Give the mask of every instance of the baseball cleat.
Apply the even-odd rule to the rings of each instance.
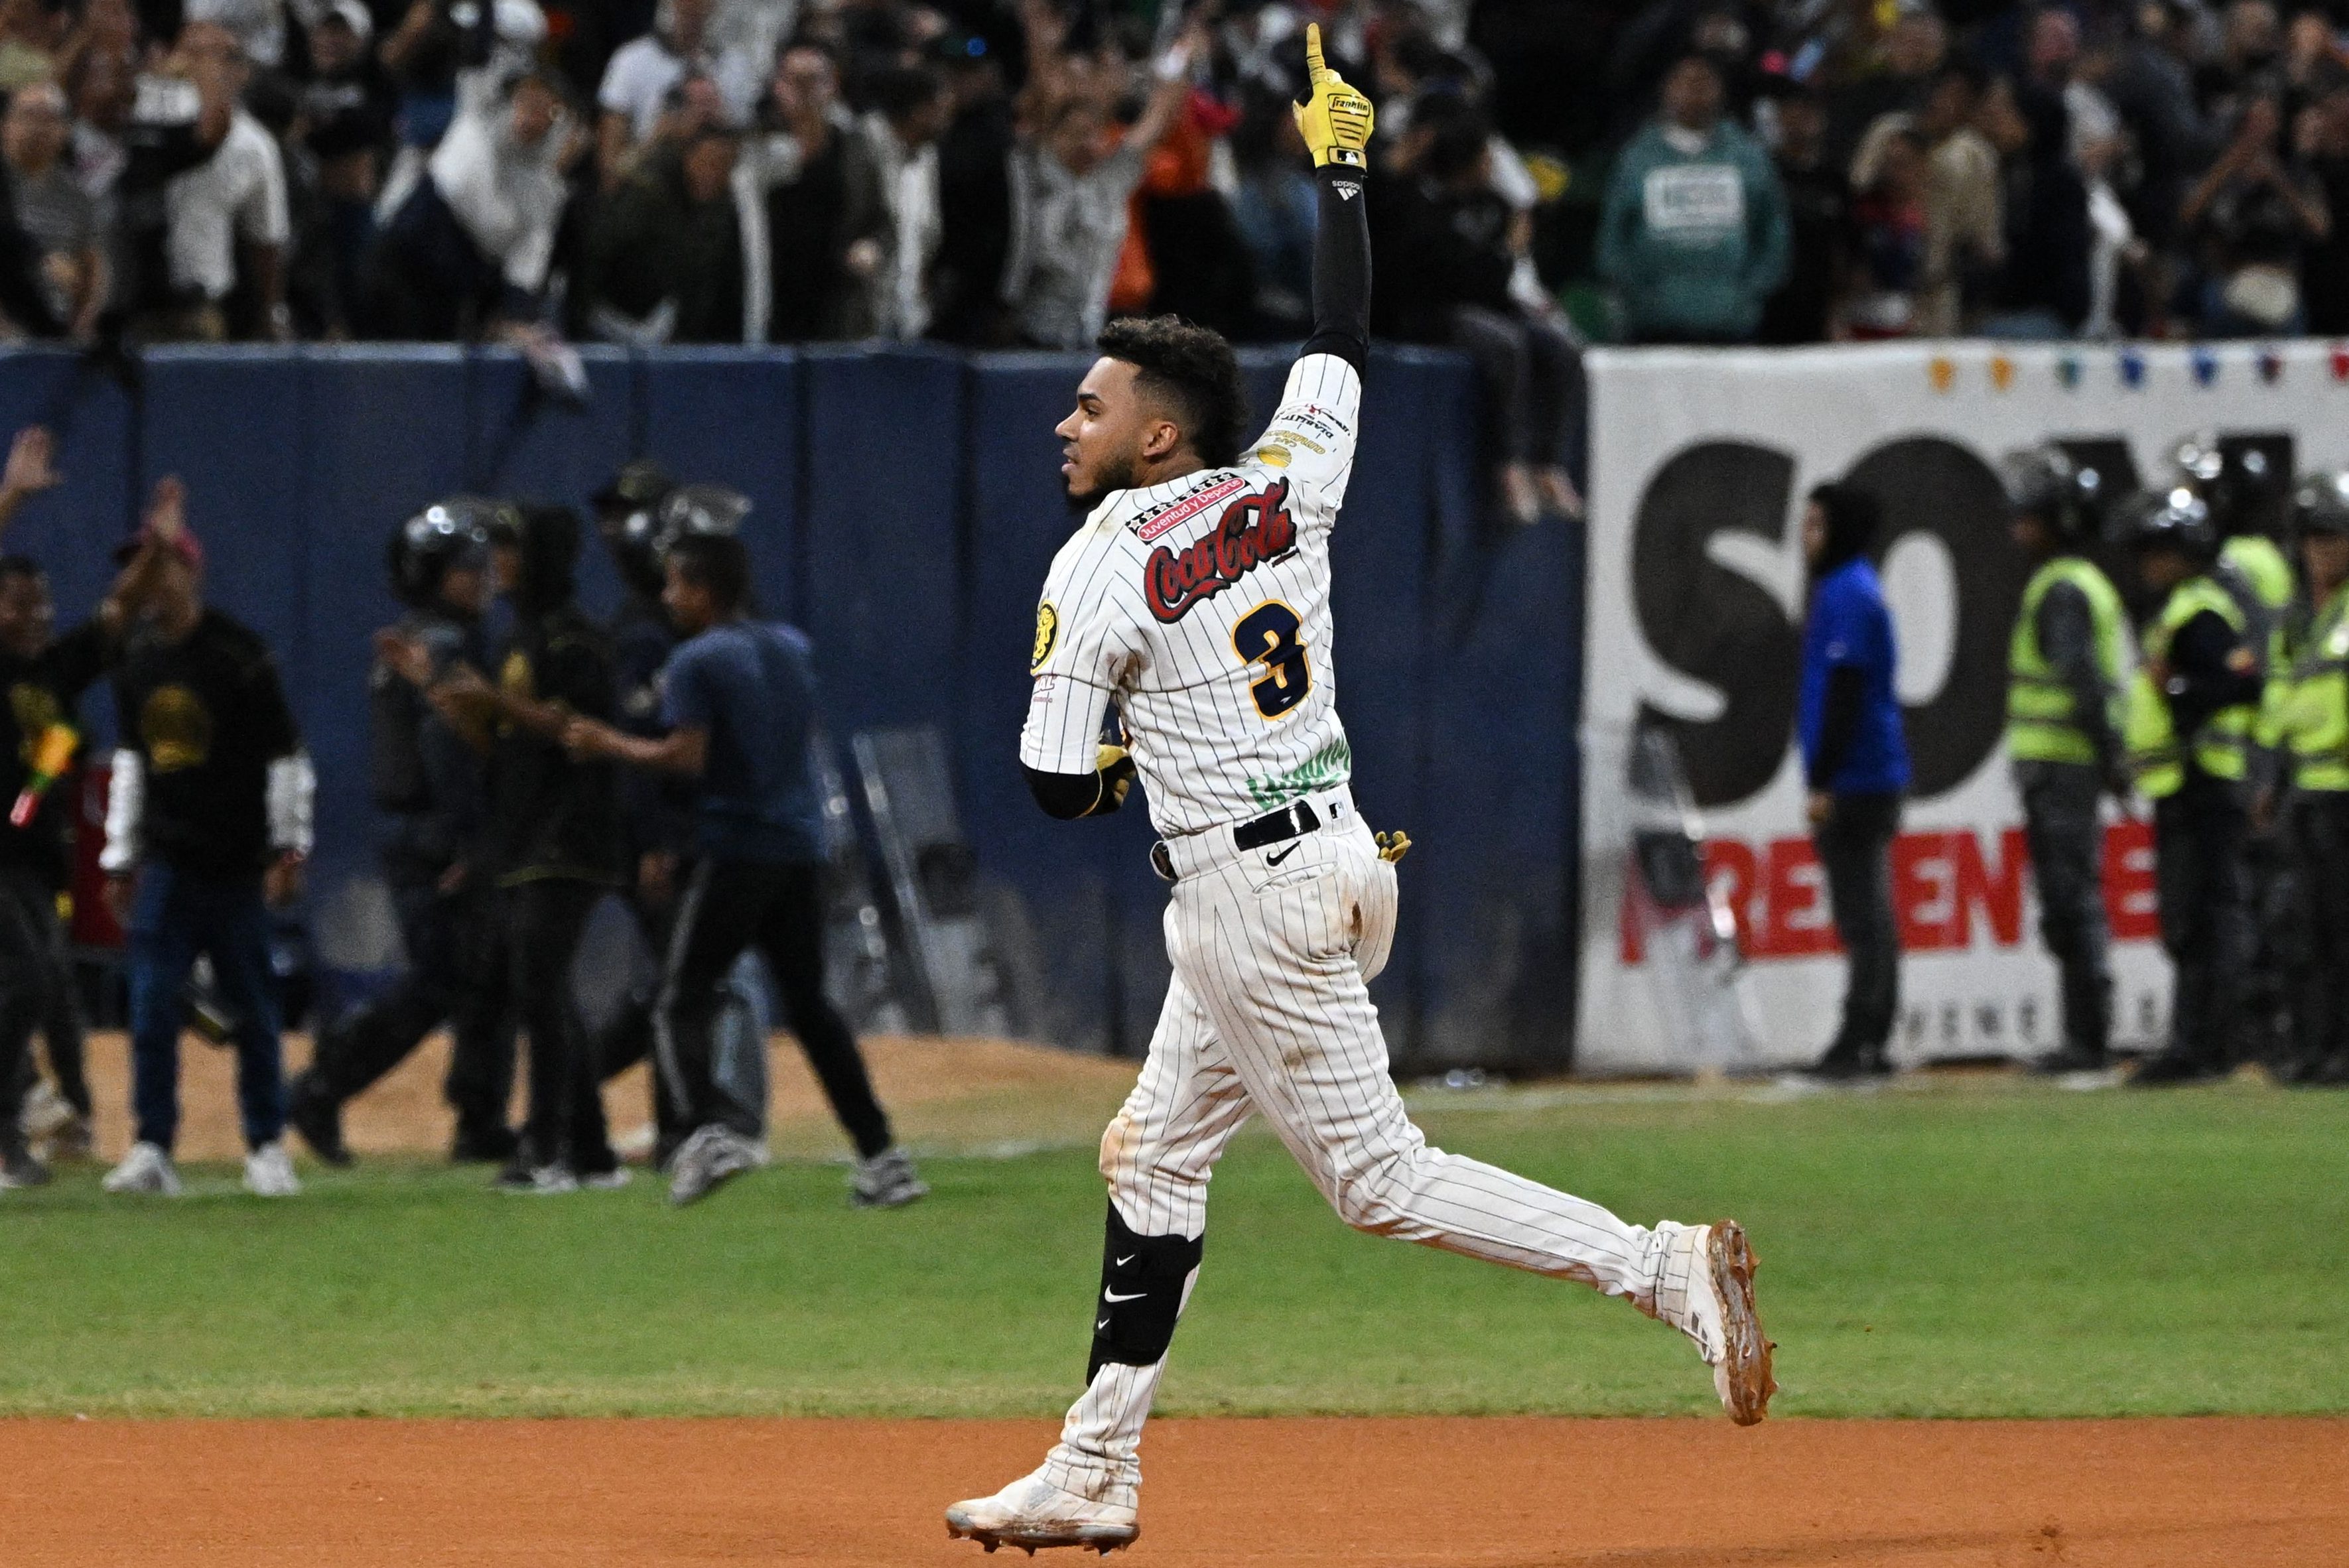
[[[1111,1500],[1098,1501],[1067,1491],[1048,1480],[1040,1470],[1014,1482],[993,1496],[960,1501],[946,1510],[946,1520],[950,1538],[975,1540],[989,1553],[1005,1544],[1019,1546],[1031,1555],[1040,1548],[1069,1546],[1092,1549],[1102,1555],[1131,1544],[1139,1535],[1134,1490],[1129,1486],[1114,1487]]]
[[[1736,1424],[1748,1427],[1763,1420],[1776,1386],[1771,1371],[1772,1344],[1764,1333],[1754,1303],[1753,1280],[1758,1263],[1739,1223],[1723,1220],[1699,1232],[1705,1289],[1690,1291],[1691,1334],[1713,1373],[1714,1387],[1726,1412]]]

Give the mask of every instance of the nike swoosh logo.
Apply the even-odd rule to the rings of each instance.
[[[1127,1256],[1117,1258],[1114,1262],[1114,1266],[1123,1266],[1131,1262],[1136,1254],[1128,1254]]]
[[[1266,862],[1268,867],[1278,866],[1295,852],[1299,846],[1296,844],[1292,844],[1286,849],[1275,853],[1268,855]]]
[[[1122,1295],[1104,1289],[1103,1299],[1112,1304],[1142,1298],[1147,1293],[1136,1293]]]
[[[1106,1331],[1112,1319],[1105,1317],[1098,1321],[1096,1327],[1097,1332]]]

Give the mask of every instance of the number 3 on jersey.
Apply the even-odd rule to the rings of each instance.
[[[1250,691],[1258,710],[1268,719],[1278,719],[1305,699],[1311,686],[1311,670],[1307,651],[1299,639],[1300,619],[1289,606],[1276,600],[1258,604],[1233,627],[1234,649],[1244,664],[1267,665],[1267,675],[1251,686]]]

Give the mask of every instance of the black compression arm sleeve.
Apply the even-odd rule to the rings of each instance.
[[[1863,676],[1858,667],[1840,665],[1830,670],[1825,696],[1820,736],[1816,760],[1808,783],[1814,790],[1832,790],[1834,776],[1840,770],[1857,736],[1863,706]]]
[[[1042,810],[1057,820],[1067,820],[1114,812],[1122,803],[1102,773],[1061,774],[1022,767],[1032,795]]]
[[[1314,266],[1314,333],[1304,346],[1304,354],[1328,354],[1348,360],[1361,374],[1365,368],[1369,346],[1371,264],[1367,222],[1367,184],[1361,170],[1330,163],[1315,170],[1319,206]]]

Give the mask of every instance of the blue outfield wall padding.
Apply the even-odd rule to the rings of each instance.
[[[757,599],[762,613],[785,616],[795,613],[794,564],[800,550],[799,488],[802,467],[802,408],[799,357],[787,351],[679,347],[641,358],[636,366],[642,412],[641,443],[620,456],[655,459],[684,481],[724,484],[741,491],[753,504],[741,533],[752,559]]]
[[[1579,527],[1552,520],[1517,530],[1494,524],[1482,492],[1475,400],[1464,395],[1432,413],[1426,447],[1433,470],[1429,509],[1439,540],[1428,635],[1425,803],[1441,828],[1426,847],[1429,911],[1420,977],[1425,1021],[1424,1052],[1432,1065],[1456,1062],[1557,1070],[1571,1059],[1573,954],[1565,857],[1574,837],[1569,720],[1578,697],[1569,679],[1578,665]]]
[[[809,351],[803,358],[805,463],[802,562],[794,616],[813,638],[832,728],[843,740],[859,729],[924,723],[949,724],[959,682],[955,655],[964,593],[958,540],[963,362],[944,352],[905,349]]]
[[[166,476],[177,475],[186,486],[188,523],[206,552],[205,598],[256,632],[275,651],[290,691],[310,685],[308,630],[302,606],[308,583],[304,560],[313,529],[303,490],[305,449],[313,428],[305,409],[303,366],[273,350],[159,349],[146,356],[144,407],[135,459],[143,491]]]

